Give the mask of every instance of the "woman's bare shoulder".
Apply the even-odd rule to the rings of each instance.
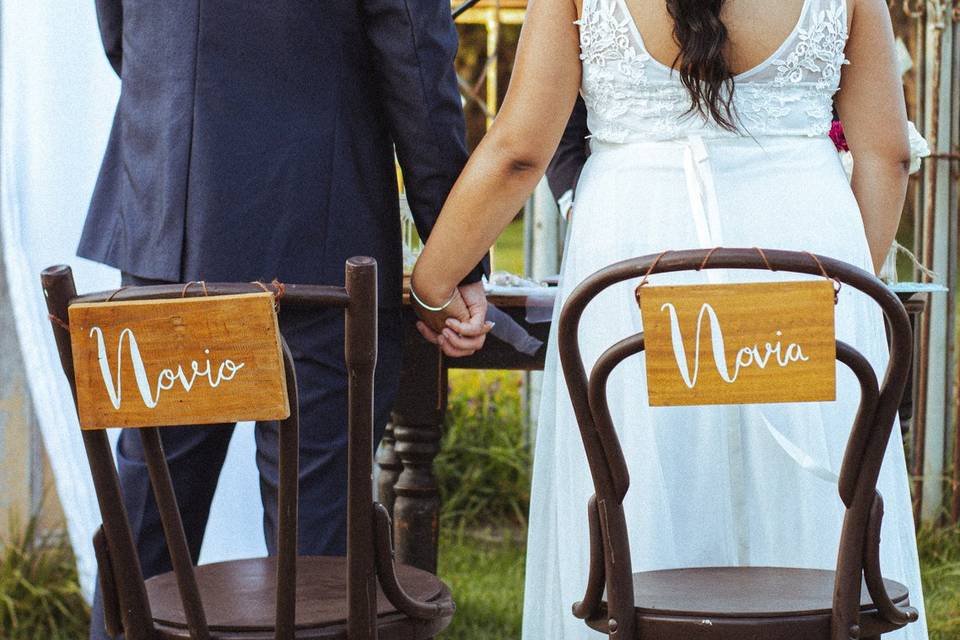
[[[889,19],[889,6],[887,0],[843,0],[847,3],[848,23],[853,27],[855,15],[868,16],[875,19]]]

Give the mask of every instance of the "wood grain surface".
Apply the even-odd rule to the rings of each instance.
[[[766,283],[642,287],[638,294],[644,326],[648,390],[650,406],[667,406],[827,401],[835,399],[836,387],[834,293],[831,280]]]
[[[290,412],[273,296],[267,292],[254,294],[165,300],[73,304],[68,311],[75,366],[80,421],[82,429],[228,423],[244,420],[271,420],[288,418]]]

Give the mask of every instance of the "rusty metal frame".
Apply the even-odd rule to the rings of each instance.
[[[919,325],[919,364],[916,374],[917,399],[909,467],[913,476],[914,512],[916,521],[940,521],[945,512],[944,488],[952,488],[950,520],[960,522],[960,422],[957,418],[957,405],[960,398],[960,366],[955,353],[956,297],[952,287],[957,281],[958,222],[956,160],[960,158],[956,117],[960,104],[958,89],[960,82],[960,35],[957,24],[960,19],[960,0],[889,0],[890,11],[906,17],[914,27],[915,49],[912,53],[917,71],[916,118],[933,152],[925,163],[921,182],[912,205],[915,213],[915,251],[924,265],[938,272],[950,289],[946,296],[933,298]],[[949,479],[945,468],[952,447],[953,475]],[[914,275],[919,280],[927,277],[918,269]]]

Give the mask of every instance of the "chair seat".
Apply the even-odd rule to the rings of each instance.
[[[685,640],[713,638],[761,637],[765,640],[796,640],[829,637],[835,575],[833,571],[766,567],[718,567],[669,570],[636,573],[633,577],[638,634],[642,637]],[[884,632],[897,628],[879,619],[865,585],[861,590],[861,624],[866,632]],[[901,607],[909,605],[908,589],[900,583],[885,579],[886,589],[894,603]],[[607,619],[605,602],[601,614],[589,624],[601,630]]]
[[[256,558],[197,566],[196,577],[210,630],[220,636],[231,636],[272,630],[275,622],[276,558]],[[297,566],[296,587],[296,624],[299,639],[301,630],[343,627],[347,617],[346,559],[342,557],[299,557]],[[170,572],[146,580],[146,586],[154,620],[167,637],[179,637],[177,630],[182,629],[186,638],[187,625],[174,574]],[[412,598],[423,601],[433,601],[449,597],[449,590],[435,575],[407,566],[397,564],[399,582]],[[378,616],[393,627],[407,618],[394,608],[378,588]],[[435,627],[430,623],[409,621],[416,627]],[[339,631],[329,634],[319,634],[318,637],[339,637]],[[438,622],[442,627],[448,624],[447,620]]]
[[[718,567],[645,572],[634,574],[635,601],[638,611],[662,615],[728,617],[772,617],[813,615],[831,612],[835,575],[834,571],[765,567]],[[886,588],[892,600],[898,604],[908,600],[908,589],[895,581],[885,580]],[[861,591],[861,605],[864,610],[873,606],[868,592],[864,587]]]

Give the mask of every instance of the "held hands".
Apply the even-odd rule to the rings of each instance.
[[[493,324],[485,321],[487,306],[486,296],[481,282],[461,286],[443,300],[437,301],[430,293],[430,288],[417,280],[417,286],[411,282],[411,287],[416,294],[411,296],[414,309],[420,320],[417,324],[418,329],[426,340],[441,347],[444,354],[450,357],[462,357],[471,355],[482,347],[487,333],[493,328]]]

